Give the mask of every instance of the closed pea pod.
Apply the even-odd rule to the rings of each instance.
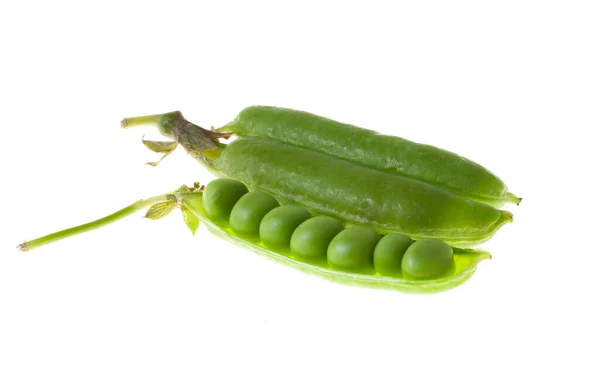
[[[274,209],[267,213],[260,224],[259,231],[261,241],[268,247],[274,249],[289,249],[291,237],[295,229],[303,222],[311,217],[309,212],[304,208],[298,206],[286,205]]]
[[[367,272],[373,269],[373,253],[376,245],[380,238],[380,236],[374,229],[358,226],[345,229],[333,238],[327,250],[327,260],[330,265],[335,268],[355,272]]]
[[[333,238],[344,229],[343,223],[339,220],[328,216],[316,216],[304,222],[298,226],[292,235],[290,246],[292,254],[302,259],[314,261],[326,261],[327,255],[327,250],[330,243]]]
[[[386,135],[370,130],[339,122],[303,111],[269,106],[250,106],[239,113],[233,121],[217,130],[243,136],[252,136],[272,139],[300,147],[313,150],[385,172],[415,179],[449,190],[461,196],[500,207],[505,203],[519,203],[521,199],[509,192],[503,181],[483,166],[449,151],[428,145],[414,142],[398,137]]]
[[[387,234],[378,242],[374,252],[374,265],[375,271],[382,275],[389,276],[396,276],[401,275],[402,260],[405,253],[413,242],[411,238],[402,234]]]
[[[230,227],[235,233],[243,237],[259,240],[259,231],[260,223],[268,212],[280,205],[271,195],[258,191],[253,191],[242,196],[232,209],[230,219]]]

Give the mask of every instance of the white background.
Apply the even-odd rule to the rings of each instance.
[[[600,269],[597,133],[600,87],[600,12],[593,1],[309,2],[126,2],[7,1],[0,4],[1,211],[0,234],[0,367],[396,367],[598,366]],[[212,177],[180,149],[155,169],[143,164],[159,157],[142,146],[140,137],[156,138],[151,129],[120,130],[122,117],[181,110],[189,120],[206,127],[222,125],[253,103],[291,107],[452,150],[481,163],[500,176],[523,200],[521,207],[507,206],[516,218],[484,246],[495,258],[481,264],[473,278],[461,287],[445,293],[423,296],[337,285],[284,267],[214,237],[203,228],[192,238],[177,214],[155,223],[142,219],[143,212],[108,227],[23,254],[14,248],[19,242],[103,216],[140,198],[157,194],[197,180],[207,183]]]

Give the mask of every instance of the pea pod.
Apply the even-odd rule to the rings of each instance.
[[[505,203],[519,203],[521,199],[509,192],[503,181],[487,169],[476,163],[449,151],[428,145],[417,143],[398,137],[380,134],[374,131],[342,123],[306,112],[289,109],[266,106],[252,106],[242,110],[233,121],[217,130],[221,132],[233,133],[239,136],[252,136],[273,139],[281,142],[316,151],[389,173],[419,180],[451,191],[463,197],[500,207]]]
[[[263,247],[237,236],[213,223],[205,217],[204,212],[200,211],[195,214],[200,217],[211,233],[227,241],[247,249],[272,260],[311,275],[317,276],[340,284],[378,289],[385,289],[418,294],[436,293],[452,289],[466,282],[475,272],[480,261],[491,259],[490,253],[482,250],[454,248],[454,269],[452,274],[436,279],[423,280],[384,276],[372,274],[355,273],[323,267],[322,264],[315,264],[302,261],[285,254],[278,253],[270,249]]]
[[[423,247],[411,253],[410,266],[412,271],[420,275],[426,272],[427,279],[398,276],[384,276],[372,270],[368,271],[359,268],[371,265],[375,245],[381,237],[370,228],[351,227],[341,231],[333,238],[328,246],[333,255],[328,255],[330,265],[319,260],[298,259],[284,247],[269,248],[259,241],[253,241],[235,234],[232,229],[223,224],[227,222],[222,215],[232,206],[228,200],[224,200],[220,209],[217,201],[203,201],[203,187],[196,185],[190,188],[184,186],[173,192],[138,201],[110,215],[95,221],[51,234],[19,245],[20,250],[27,251],[64,238],[102,227],[123,218],[149,206],[146,217],[152,219],[162,218],[178,207],[182,210],[185,222],[194,234],[200,222],[204,223],[211,232],[231,242],[271,259],[304,272],[340,283],[364,287],[386,289],[415,293],[430,293],[444,291],[462,284],[472,276],[479,262],[492,257],[484,251],[454,248],[451,260],[446,260],[446,264],[451,263],[453,267],[450,271],[433,278],[438,257],[427,252],[423,255]],[[303,232],[314,230],[320,234],[312,234],[306,238],[322,240],[323,236],[330,237],[328,229],[312,225],[303,227]],[[290,218],[288,211],[281,211],[284,218],[298,219],[303,216],[299,210],[295,210]],[[288,221],[286,220],[282,229],[285,239],[289,236]],[[209,216],[205,206],[206,202],[212,208]],[[232,183],[219,182],[219,188]],[[265,203],[270,203],[271,199],[264,197]],[[314,217],[297,226],[299,228]],[[262,208],[261,204],[256,204],[256,208]],[[332,224],[336,229],[338,224]],[[237,189],[244,187],[237,185]]]

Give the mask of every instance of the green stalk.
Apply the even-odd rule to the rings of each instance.
[[[190,122],[184,118],[180,111],[167,112],[169,113],[126,118],[121,121],[121,127],[125,128],[139,126],[155,126],[163,136],[168,137],[181,146],[190,154],[197,159],[204,160],[207,164],[211,155],[217,157],[224,146],[218,139],[228,139],[233,133],[222,133],[202,128]],[[148,143],[160,143],[158,142],[145,142]],[[160,142],[161,145],[166,142]],[[206,150],[207,154],[203,154]]]
[[[175,111],[166,113],[126,118],[121,121],[121,127],[125,128],[129,127],[142,126],[159,126],[165,122],[165,120],[174,120],[177,118],[182,118],[180,111]]]
[[[89,231],[94,230],[112,223],[130,215],[140,210],[158,203],[169,200],[169,195],[167,194],[157,196],[146,199],[139,200],[128,206],[112,214],[94,221],[60,231],[20,244],[17,248],[23,251],[31,250],[56,241],[82,233]]]

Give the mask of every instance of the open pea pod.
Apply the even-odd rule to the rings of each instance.
[[[426,280],[412,280],[401,277],[391,277],[374,274],[366,274],[349,272],[337,270],[322,264],[316,264],[295,259],[289,252],[269,249],[259,242],[252,242],[237,235],[226,225],[213,221],[206,211],[202,200],[204,187],[196,183],[193,187],[182,186],[176,191],[138,201],[112,214],[94,221],[57,232],[21,244],[17,247],[25,252],[55,241],[102,227],[134,213],[148,207],[146,218],[154,220],[167,216],[170,212],[177,208],[181,209],[184,221],[191,231],[195,233],[200,223],[204,223],[212,233],[228,241],[283,264],[307,273],[344,284],[414,293],[431,293],[444,291],[462,284],[472,276],[480,262],[491,257],[490,253],[478,250],[453,248],[454,265],[450,272],[439,278]]]
[[[201,200],[189,196],[183,198],[183,204],[200,219],[213,234],[229,242],[245,248],[279,263],[292,267],[305,273],[327,279],[331,281],[348,285],[372,288],[393,290],[410,293],[434,293],[449,290],[466,282],[475,272],[479,263],[485,260],[491,259],[491,253],[481,250],[454,248],[454,267],[451,274],[434,280],[412,280],[404,278],[362,274],[341,271],[297,260],[288,254],[279,253],[239,237],[229,229],[218,226],[208,218],[202,204]]]
[[[321,267],[299,261],[290,257],[277,253],[236,236],[229,231],[222,229],[207,220],[206,226],[213,234],[239,246],[243,247],[277,262],[294,268],[306,273],[327,279],[331,281],[353,286],[359,286],[371,288],[387,289],[410,293],[434,293],[449,290],[466,282],[475,272],[478,264],[484,260],[491,259],[491,254],[481,250],[455,248],[454,253],[455,269],[453,274],[436,280],[409,280],[401,278],[372,275],[355,274]]]

